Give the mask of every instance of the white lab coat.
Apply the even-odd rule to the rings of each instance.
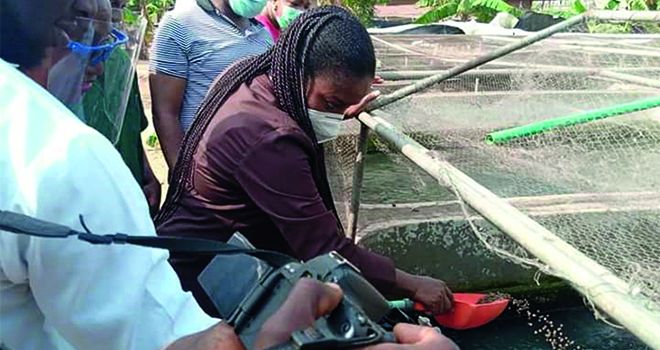
[[[34,238],[0,231],[0,344],[12,350],[110,349],[123,350],[133,349],[152,350],[160,349],[179,337],[208,328],[218,321],[206,316],[189,294],[182,291],[176,275],[168,263],[166,251],[130,246],[94,246],[74,238],[62,239]],[[96,233],[124,233],[150,235],[155,233],[142,192],[113,146],[101,135],[85,125],[44,89],[7,63],[0,59],[0,208],[26,214],[82,230],[77,217],[82,213],[89,228]]]

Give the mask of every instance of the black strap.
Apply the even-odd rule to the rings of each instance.
[[[0,229],[3,230],[20,234],[24,234],[41,237],[57,237],[64,238],[72,235],[76,235],[79,233],[65,226],[41,220],[24,215],[12,212],[0,210]]]
[[[166,249],[173,253],[186,253],[204,255],[212,255],[247,254],[265,261],[275,267],[280,267],[296,260],[284,254],[272,251],[255,249],[248,249],[242,248],[222,242],[210,240],[193,238],[145,236],[133,236],[120,233],[103,235],[94,234],[87,228],[82,218],[79,219],[87,232],[79,232],[68,227],[12,212],[0,210],[0,230],[33,236],[51,238],[63,238],[71,236],[75,236],[84,241],[94,244],[128,244],[153,248]]]

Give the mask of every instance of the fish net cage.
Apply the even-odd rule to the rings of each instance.
[[[660,107],[660,34],[588,34],[583,26],[555,35],[376,110],[371,114],[385,120],[433,152],[434,157],[446,161],[628,283],[634,298],[654,313],[660,312]],[[490,250],[507,259],[561,278],[561,273],[553,271],[469,207],[451,186],[441,184],[372,133],[368,144],[357,225],[357,240],[406,224],[462,219],[471,222],[471,230]],[[522,38],[515,37],[448,35],[387,35],[372,36],[378,60],[378,73],[386,80],[378,89],[386,94],[442,70],[448,70]],[[325,146],[332,189],[344,227],[348,227],[359,126],[358,121],[345,124],[341,137]]]

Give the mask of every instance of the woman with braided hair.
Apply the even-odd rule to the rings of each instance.
[[[320,7],[301,14],[283,34],[272,49],[261,55],[242,60],[225,71],[217,80],[207,95],[183,143],[164,206],[156,219],[159,235],[186,236],[226,241],[238,230],[258,248],[274,250],[305,260],[335,250],[358,267],[370,282],[386,295],[412,298],[422,302],[434,312],[449,310],[453,296],[443,281],[412,275],[395,268],[391,259],[365,250],[346,238],[337,216],[326,173],[322,143],[336,137],[342,120],[356,115],[377,95],[370,91],[375,72],[375,54],[369,35],[354,16],[339,7]],[[206,311],[212,313],[213,308],[197,283],[197,276],[210,260],[205,258],[173,255],[171,261],[181,278],[184,289],[191,290]]]

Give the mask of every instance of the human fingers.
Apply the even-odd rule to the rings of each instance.
[[[337,307],[341,300],[343,293],[337,285],[333,284],[322,283],[312,279],[305,278],[298,281],[284,303],[277,312],[266,321],[263,326],[256,343],[256,349],[262,349],[267,348],[284,342],[289,339],[292,333],[297,330],[303,329],[312,325],[316,319],[329,313]]]

